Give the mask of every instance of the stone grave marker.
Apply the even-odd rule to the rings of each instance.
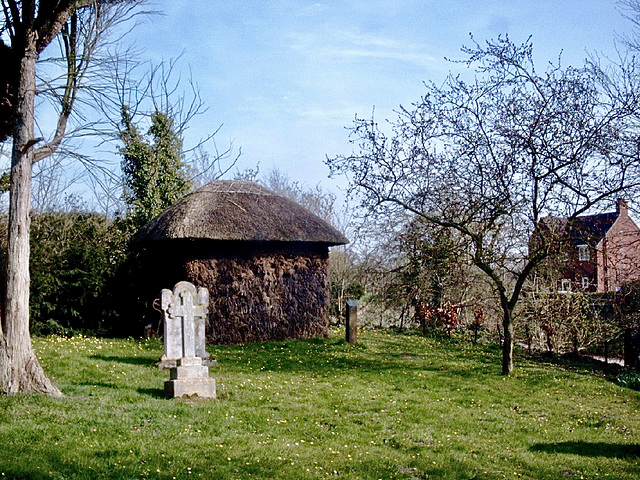
[[[169,313],[169,306],[174,295],[181,296],[188,292],[192,300],[185,300],[193,304],[193,311],[195,347],[195,355],[203,360],[203,365],[210,366],[217,364],[215,359],[211,359],[209,354],[206,350],[206,335],[205,328],[208,310],[208,290],[204,288],[197,289],[190,282],[180,282],[174,287],[174,292],[165,288],[161,294],[161,303],[164,343],[165,348],[164,353],[158,365],[159,369],[167,369],[177,366],[177,360],[181,357],[183,349],[182,320],[178,313],[182,306],[178,302],[173,306],[173,310]]]
[[[173,291],[166,289],[161,291],[161,308],[163,313],[165,352],[160,363],[176,365],[170,367],[170,380],[165,382],[165,391],[169,397],[178,397],[196,395],[205,398],[216,398],[216,388],[215,379],[209,378],[208,366],[203,364],[203,355],[206,354],[204,324],[208,309],[208,292],[206,288],[197,288],[189,282],[178,282]]]

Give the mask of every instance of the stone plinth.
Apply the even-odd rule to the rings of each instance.
[[[165,393],[171,398],[196,395],[205,398],[216,399],[216,384],[215,379],[209,377],[207,366],[202,365],[202,360],[197,357],[178,359],[178,366],[174,367],[170,369],[170,380],[165,382]]]
[[[177,366],[177,359],[168,359],[163,356],[157,364],[158,368],[162,370],[168,370],[172,368]],[[202,359],[202,365],[209,367],[217,366],[217,359],[209,357],[208,352],[206,357]]]

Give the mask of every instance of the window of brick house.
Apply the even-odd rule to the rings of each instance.
[[[590,260],[590,253],[588,245],[578,245],[578,252],[579,260],[582,261],[586,261]]]
[[[582,277],[582,287],[585,291],[586,290],[588,289],[590,285],[590,281],[589,277]]]
[[[571,290],[571,280],[566,278],[561,280],[561,288],[560,292],[570,292]]]

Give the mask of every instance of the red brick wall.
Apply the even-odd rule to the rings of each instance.
[[[628,215],[625,204],[619,205],[620,215],[602,240],[597,244],[597,267],[598,291],[616,291],[624,283],[640,279],[640,230]]]

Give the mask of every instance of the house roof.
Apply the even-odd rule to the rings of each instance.
[[[609,230],[613,225],[619,216],[619,212],[612,212],[600,214],[577,217],[570,221],[568,231],[570,238],[573,244],[583,243],[595,246],[601,241]]]
[[[332,226],[295,202],[254,183],[243,181],[217,180],[186,196],[142,227],[133,238],[133,243],[144,243],[170,239],[200,239],[246,241],[309,242],[331,245],[347,244],[349,240]]]
[[[579,216],[572,219],[553,217],[550,216],[543,219],[543,224],[546,229],[568,235],[569,240],[573,245],[586,244],[593,246],[597,245],[603,238],[619,217],[619,211],[592,215]]]

